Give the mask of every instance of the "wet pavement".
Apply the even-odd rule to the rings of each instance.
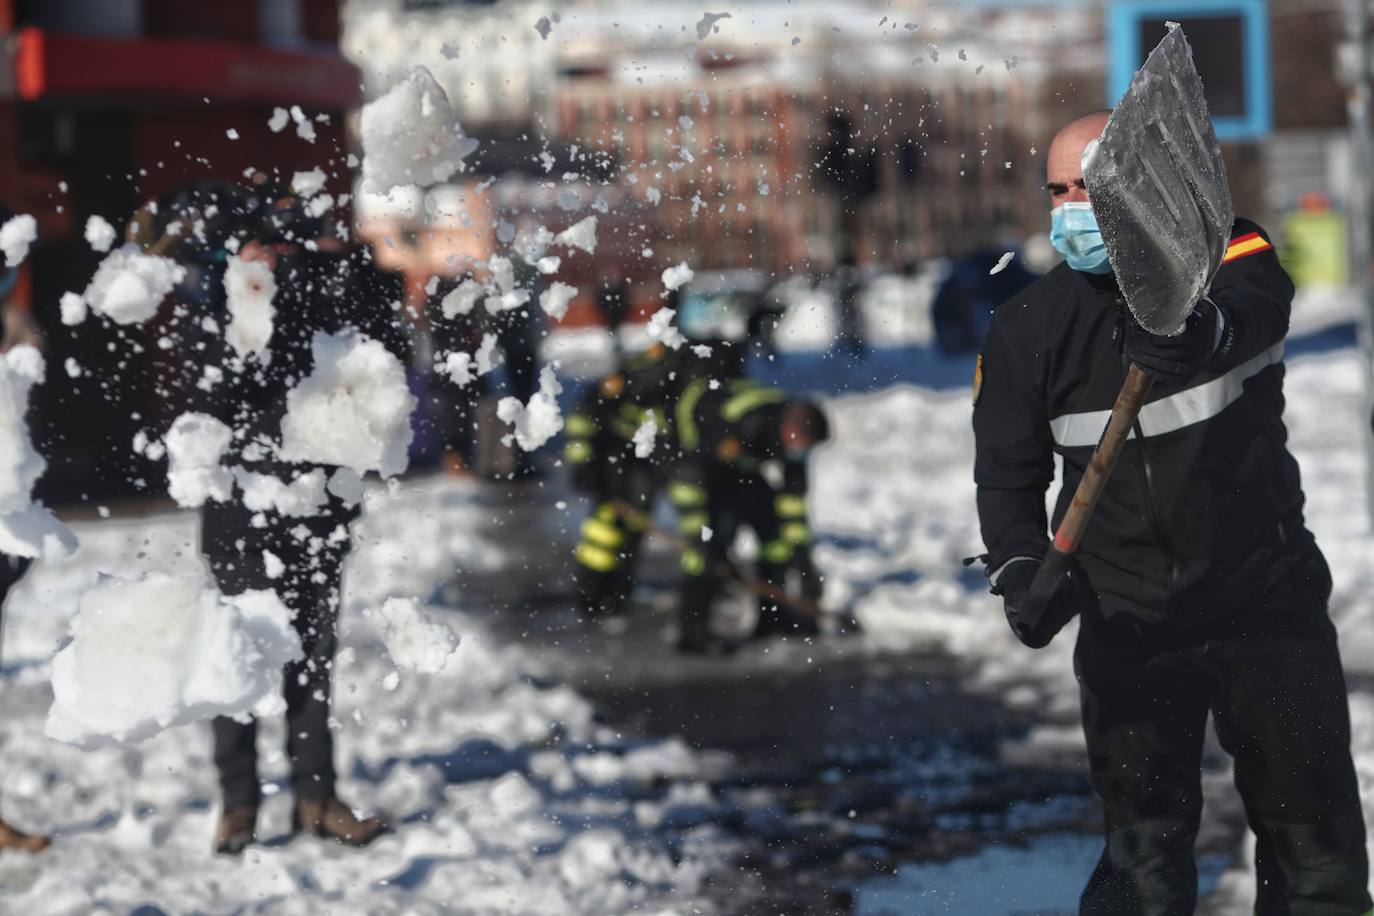
[[[782,640],[748,646],[726,658],[685,658],[673,652],[673,557],[650,549],[632,617],[611,627],[585,625],[574,614],[567,557],[580,513],[576,505],[542,515],[530,502],[497,498],[492,501],[492,539],[510,549],[514,567],[460,573],[443,597],[470,607],[490,607],[496,637],[518,641],[545,665],[544,677],[571,685],[592,700],[602,722],[629,738],[680,736],[691,747],[729,761],[710,775],[710,789],[729,813],[716,824],[741,842],[736,871],[719,876],[710,894],[724,914],[864,914],[919,913],[1042,914],[1075,912],[1078,893],[1100,854],[1100,817],[1087,780],[1080,746],[1029,739],[1032,726],[1046,725],[1039,711],[1014,711],[994,697],[965,690],[965,667],[946,655],[884,652],[861,639]],[[1242,826],[1231,824],[1200,845],[1204,893],[1234,856]],[[727,625],[747,626],[747,600],[726,601]]]

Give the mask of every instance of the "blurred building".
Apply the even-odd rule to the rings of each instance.
[[[349,192],[345,117],[361,98],[360,75],[338,52],[339,22],[337,0],[225,0],[192,4],[181,0],[0,0],[0,202],[39,219],[40,242],[26,263],[21,296],[30,305],[48,343],[48,383],[36,391],[34,432],[51,466],[41,485],[50,499],[137,491],[158,481],[150,465],[130,456],[130,439],[139,427],[159,434],[180,406],[167,380],[179,355],[160,344],[166,321],[118,330],[124,343],[111,350],[112,330],[93,320],[72,329],[59,324],[58,300],[65,291],[82,291],[101,258],[82,238],[87,217],[98,214],[122,231],[129,216],[142,203],[197,179],[241,179],[249,168],[289,178],[294,171],[323,167],[334,194]],[[81,375],[74,378],[62,369],[69,360]]]

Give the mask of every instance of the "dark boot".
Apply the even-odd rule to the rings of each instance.
[[[374,816],[359,820],[351,809],[335,796],[324,799],[301,799],[297,802],[292,831],[335,840],[346,845],[361,847],[368,845],[388,830],[388,826],[381,818]]]
[[[40,852],[48,848],[51,842],[48,837],[28,834],[21,831],[0,820],[0,851],[13,850],[33,853]]]
[[[215,853],[227,855],[240,855],[246,847],[257,841],[256,830],[257,808],[245,805],[231,805],[223,809],[214,842]]]

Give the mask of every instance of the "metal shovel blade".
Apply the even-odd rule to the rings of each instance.
[[[1208,291],[1229,242],[1234,216],[1224,164],[1189,46],[1179,25],[1171,23],[1169,31],[1148,57],[1110,117],[1095,151],[1090,151],[1084,164],[1084,178],[1115,276],[1133,315],[1145,330],[1162,336],[1178,333],[1191,309]]]

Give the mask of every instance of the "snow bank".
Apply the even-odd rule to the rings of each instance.
[[[0,355],[0,552],[26,557],[59,558],[75,550],[76,538],[45,508],[32,502],[32,488],[45,471],[47,463],[34,448],[26,420],[30,389],[44,379],[45,367],[41,353],[32,346],[20,345]]]
[[[189,508],[199,507],[208,500],[225,501],[230,498],[232,487],[232,476],[229,470],[221,466],[221,461],[232,440],[232,430],[214,417],[201,413],[189,412],[180,415],[172,425],[164,440],[169,462],[168,477],[168,493],[179,505]]]
[[[320,463],[352,468],[358,472],[377,471],[387,477],[402,473],[408,465],[408,451],[413,435],[409,418],[417,403],[408,388],[404,369],[398,359],[377,342],[357,333],[327,334],[318,332],[313,339],[314,370],[288,394],[287,413],[282,423],[282,445],[278,455],[285,460]]]
[[[399,668],[418,673],[435,674],[443,670],[458,646],[460,640],[451,629],[423,610],[415,599],[394,597],[387,599],[375,613],[385,642],[388,655]]]
[[[564,424],[557,401],[557,396],[562,390],[553,366],[546,366],[541,370],[539,390],[532,396],[528,404],[522,405],[516,397],[505,397],[498,403],[497,412],[500,420],[514,427],[514,433],[503,438],[508,445],[512,436],[523,450],[532,451],[542,446],[562,429]]]
[[[462,160],[475,149],[475,143],[464,137],[445,92],[425,67],[414,67],[404,79],[384,95],[362,107],[360,128],[363,151],[363,186],[369,192],[387,194],[396,187],[414,185],[423,188],[444,181],[462,168]]]
[[[30,246],[37,238],[37,225],[35,217],[28,214],[22,214],[11,217],[0,226],[0,250],[4,255],[6,268],[16,268],[26,259]]]
[[[225,339],[240,357],[265,351],[272,335],[275,310],[272,303],[277,288],[272,269],[263,261],[247,261],[233,254],[228,260],[223,280],[230,320],[225,332]]]
[[[84,293],[84,299],[92,310],[120,324],[135,324],[144,322],[154,317],[163,299],[185,275],[185,270],[169,258],[144,254],[134,245],[128,244],[112,252],[101,262]]]
[[[222,597],[205,576],[152,573],[136,579],[103,578],[82,596],[71,629],[71,640],[53,659],[53,701],[44,731],[50,738],[90,749],[108,743],[132,744],[145,740],[164,729],[221,715],[279,712],[282,665],[301,655],[299,640],[290,623],[291,613],[273,592],[251,591],[234,597]]]

